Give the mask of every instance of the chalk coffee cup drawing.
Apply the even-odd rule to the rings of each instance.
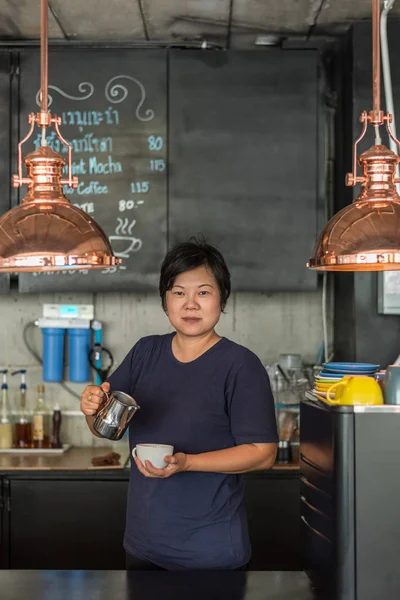
[[[164,461],[164,457],[172,455],[174,451],[174,446],[169,445],[157,444],[138,444],[132,451],[132,455],[134,458],[138,457],[144,465],[146,460],[150,461],[153,466],[160,469],[165,468],[168,464]]]

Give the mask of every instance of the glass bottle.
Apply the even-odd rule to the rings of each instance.
[[[52,427],[51,448],[62,448],[62,445],[60,437],[60,432],[62,420],[62,416],[61,411],[59,404],[55,404],[52,421]]]
[[[13,444],[13,428],[9,409],[8,404],[8,395],[7,374],[8,370],[6,369],[1,371],[0,371],[3,375],[3,382],[1,388],[0,420],[0,449],[11,449]]]
[[[32,427],[33,448],[50,448],[51,417],[51,413],[45,402],[45,388],[43,384],[39,384],[37,389],[38,393],[36,405],[33,412]]]
[[[26,370],[22,369],[11,373],[14,375],[21,373],[20,395],[21,407],[20,417],[18,419],[15,425],[15,434],[16,440],[14,445],[18,448],[32,448],[32,425],[26,415],[26,391],[27,389],[25,381],[25,376]]]

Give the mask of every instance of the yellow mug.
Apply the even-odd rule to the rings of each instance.
[[[328,403],[338,405],[380,405],[384,403],[381,388],[374,378],[366,376],[353,376],[345,376],[338,382],[330,386],[326,393],[326,398],[320,397],[320,399]],[[330,398],[330,394],[335,390],[335,399]]]

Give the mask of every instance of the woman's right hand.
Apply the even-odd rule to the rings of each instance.
[[[107,381],[98,386],[90,385],[85,388],[81,395],[80,408],[83,414],[87,416],[91,416],[95,415],[98,411],[100,406],[103,404],[106,397],[104,392],[108,393],[110,389],[110,385]]]

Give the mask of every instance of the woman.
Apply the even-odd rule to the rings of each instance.
[[[167,253],[162,265],[159,286],[163,309],[175,330],[173,334],[146,337],[139,340],[116,370],[101,387],[87,386],[81,395],[81,408],[93,433],[93,417],[104,399],[103,391],[120,390],[133,396],[141,408],[132,421],[129,429],[131,450],[139,443],[171,444],[175,449],[174,456],[166,456],[167,467],[158,470],[147,460],[144,465],[137,457],[132,461],[124,544],[127,554],[127,568],[152,570],[211,569],[245,569],[251,554],[244,500],[244,485],[240,474],[273,466],[276,457],[277,435],[273,398],[267,373],[258,358],[248,349],[218,335],[215,329],[230,294],[230,275],[223,257],[216,248],[201,242],[192,241],[178,245]]]

